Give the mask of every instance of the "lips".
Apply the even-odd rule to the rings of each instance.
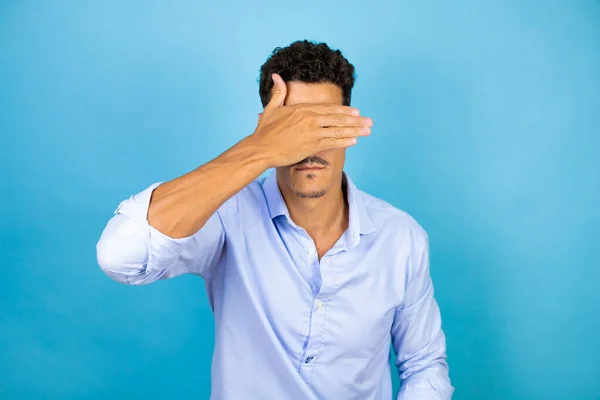
[[[326,167],[320,166],[304,166],[296,168],[299,171],[312,171],[321,170],[325,168]]]

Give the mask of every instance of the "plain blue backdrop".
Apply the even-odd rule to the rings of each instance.
[[[189,276],[138,288],[122,286],[103,276],[95,261],[95,244],[118,202],[157,181],[173,178],[204,163],[253,131],[260,106],[257,81],[259,67],[274,48],[305,38],[324,42],[341,49],[358,70],[353,104],[375,120],[373,134],[348,152],[347,170],[360,188],[411,213],[427,230],[431,239],[432,271],[447,337],[449,361],[456,399],[600,400],[600,1],[401,1],[391,2],[161,1],[2,1],[0,5],[0,399],[208,398],[213,341],[213,322],[201,279]]]

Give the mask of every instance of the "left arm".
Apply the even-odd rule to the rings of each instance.
[[[426,234],[423,230],[414,254],[408,275],[403,306],[399,307],[395,312],[392,328],[392,344],[397,357],[396,363],[401,384],[397,400],[450,400],[454,390],[450,383],[446,358],[446,348],[445,337],[441,327],[441,317],[439,307],[433,296],[434,292],[429,265],[429,246]]]

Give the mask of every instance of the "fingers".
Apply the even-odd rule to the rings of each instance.
[[[322,127],[358,127],[365,126],[369,127],[373,125],[372,119],[365,117],[348,115],[344,114],[330,114],[326,115],[318,115],[314,117],[314,121],[317,126]]]
[[[360,115],[360,111],[357,108],[346,106],[331,104],[306,104],[309,110],[317,114],[326,115],[333,115],[340,114],[357,116]]]
[[[320,143],[320,151],[322,151],[337,148],[345,148],[350,147],[356,144],[358,140],[354,137],[346,138],[336,138],[328,137],[322,139]]]
[[[330,138],[348,138],[366,136],[370,135],[371,132],[371,128],[366,126],[360,127],[336,126],[331,127],[327,127],[319,129],[319,133],[323,139]]]
[[[281,107],[283,106],[285,98],[287,94],[287,88],[285,83],[279,74],[273,73],[272,77],[274,84],[272,91],[271,99],[265,108],[265,110],[270,109]]]

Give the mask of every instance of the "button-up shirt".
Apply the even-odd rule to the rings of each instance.
[[[184,239],[171,239],[148,224],[147,215],[151,194],[159,183],[122,202],[105,229],[97,246],[98,262],[106,274],[122,284],[140,285],[184,274],[195,274],[204,278],[215,321],[215,345],[211,377],[211,399],[295,399],[302,400],[391,399],[390,342],[397,355],[396,365],[401,383],[398,400],[450,399],[453,391],[448,374],[445,340],[430,274],[428,238],[423,228],[410,216],[385,202],[358,190],[346,174],[349,227],[332,248],[319,259],[315,244],[307,232],[292,221],[278,186],[275,172],[267,177],[257,179],[223,204],[197,233]]]

